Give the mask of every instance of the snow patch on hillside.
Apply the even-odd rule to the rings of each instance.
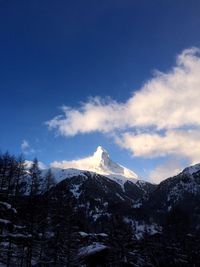
[[[84,257],[95,254],[99,252],[107,249],[108,247],[103,244],[98,242],[94,242],[94,243],[85,247],[82,247],[79,251],[78,255],[79,257],[83,257],[84,255]]]

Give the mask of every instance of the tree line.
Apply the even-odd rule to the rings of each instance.
[[[42,257],[42,252],[44,244],[42,235],[49,225],[47,224],[48,216],[48,205],[47,197],[40,198],[39,196],[49,191],[51,187],[56,183],[50,168],[44,175],[42,175],[37,158],[32,161],[31,166],[27,166],[27,163],[22,155],[17,157],[7,152],[0,154],[0,252],[1,260],[5,263],[7,267],[14,266],[34,266],[34,258],[38,258],[38,256],[35,257],[34,253],[40,255],[40,260]]]

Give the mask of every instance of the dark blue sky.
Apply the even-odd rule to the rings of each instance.
[[[36,152],[26,156],[31,157],[36,155],[45,162],[88,155],[94,148],[100,144],[106,147],[114,155],[115,159],[131,167],[133,165],[133,160],[128,153],[122,153],[111,140],[100,134],[93,134],[89,136],[79,135],[73,138],[55,137],[54,133],[49,131],[44,123],[59,113],[58,108],[63,104],[74,107],[79,105],[80,101],[86,101],[89,96],[109,96],[120,102],[125,100],[148,79],[152,76],[152,72],[155,68],[165,72],[174,64],[175,56],[184,49],[193,46],[200,46],[200,0],[156,0],[92,1],[36,0],[32,1],[26,0],[0,0],[0,113],[1,117],[0,136],[0,147],[3,152],[7,149],[14,153],[20,153],[20,146],[23,139],[27,140]],[[144,161],[148,169],[154,163],[140,159],[135,159],[140,168]]]

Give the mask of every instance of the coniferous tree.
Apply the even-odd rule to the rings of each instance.
[[[43,190],[44,192],[48,192],[55,184],[56,183],[55,180],[54,176],[51,170],[52,169],[49,169],[46,174],[43,181],[44,183]]]
[[[34,196],[38,195],[41,191],[41,183],[42,181],[41,172],[39,168],[39,164],[37,159],[36,157],[33,161],[32,165],[29,171],[30,173],[31,183],[30,188],[31,186],[30,191],[30,196]]]
[[[3,192],[5,196],[8,197],[12,196],[14,191],[15,181],[15,179],[14,179],[17,167],[18,164],[16,159],[15,156],[11,155],[7,152],[6,153],[1,155],[0,158],[0,183],[1,181],[0,190],[2,194]]]
[[[7,188],[7,180],[6,178],[8,171],[9,160],[10,156],[8,152],[4,153],[6,154],[1,154],[0,157],[0,187],[1,193],[5,192]]]
[[[28,267],[32,265],[33,255],[34,251],[35,239],[37,235],[38,221],[39,217],[40,218],[39,214],[38,201],[38,197],[41,192],[41,187],[42,181],[41,172],[39,168],[39,164],[37,158],[35,158],[29,171],[30,179],[30,187],[29,200],[27,212],[28,214],[27,218],[28,220],[28,229],[32,237],[32,239],[31,239],[28,247],[27,264]]]
[[[14,192],[15,200],[20,196],[24,194],[26,191],[27,181],[26,183],[27,173],[25,161],[23,155],[20,155],[17,159],[17,167],[15,175],[15,183]]]

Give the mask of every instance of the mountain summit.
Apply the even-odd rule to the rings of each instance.
[[[110,158],[109,154],[108,153],[102,146],[98,146],[96,150],[93,155],[94,159],[95,157],[98,162],[99,159],[100,163],[108,164],[107,163],[109,162]]]
[[[128,180],[134,181],[138,179],[138,175],[132,171],[125,167],[111,160],[109,155],[107,151],[101,146],[98,146],[96,150],[91,158],[91,166],[88,166],[87,170],[93,171],[100,174],[107,176],[107,177],[117,179],[119,183],[120,182],[122,183]]]
[[[88,171],[103,175],[121,184],[122,185],[128,180],[136,183],[139,177],[136,173],[121,165],[112,161],[107,150],[102,147],[103,146],[98,146],[96,150],[93,154],[93,155],[88,157],[73,161],[69,161],[55,162],[52,165],[52,169],[54,173],[60,173],[58,169],[62,170],[62,175],[65,179],[64,175],[65,176],[69,173],[70,176],[76,172],[76,171],[80,172],[80,170]]]

